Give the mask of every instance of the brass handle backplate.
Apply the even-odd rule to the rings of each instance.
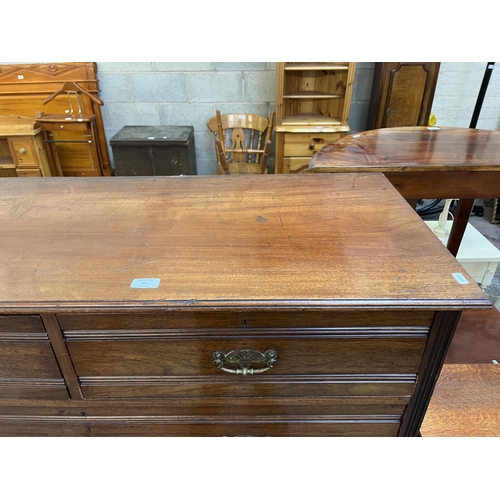
[[[264,353],[251,349],[237,349],[225,354],[221,351],[215,351],[212,356],[213,362],[220,369],[226,372],[246,376],[261,373],[267,371],[276,364],[278,355],[277,351],[273,350],[268,350]]]

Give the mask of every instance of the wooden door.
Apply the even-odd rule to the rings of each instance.
[[[367,122],[367,130],[379,128],[410,126],[424,126],[428,124],[430,114],[436,86],[440,63],[422,62],[390,62],[386,63],[376,63],[372,88],[371,98]]]

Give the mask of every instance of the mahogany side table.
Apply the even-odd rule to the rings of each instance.
[[[447,246],[449,251],[456,257],[474,202],[475,198],[498,198],[500,194],[500,132],[466,128],[444,127],[394,127],[367,131],[348,136],[333,143],[328,144],[312,157],[309,168],[310,172],[358,173],[382,172],[406,200],[422,198],[459,198],[459,203]]]

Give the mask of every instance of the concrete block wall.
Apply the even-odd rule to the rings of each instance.
[[[102,109],[105,128],[108,142],[125,125],[190,125],[194,126],[198,174],[216,174],[216,166],[213,137],[205,122],[215,114],[217,108],[223,113],[235,112],[252,113],[268,116],[275,110],[276,78],[276,63],[259,62],[211,63],[157,63],[151,62],[129,63],[97,62],[101,98],[105,104]],[[350,121],[352,132],[364,130],[370,95],[374,63],[358,63],[355,78]],[[270,156],[271,171],[274,164],[274,149]]]
[[[194,63],[146,63],[97,63],[101,98],[105,104],[102,109],[105,128],[108,142],[125,125],[190,125],[194,127],[198,174],[216,174],[216,165],[213,136],[206,126],[206,122],[219,109],[224,113],[236,112],[251,113],[269,116],[275,107],[276,64],[265,62],[215,63],[210,62]],[[269,163],[272,168],[273,162],[272,156]]]

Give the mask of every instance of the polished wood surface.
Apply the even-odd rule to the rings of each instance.
[[[422,437],[500,437],[500,365],[491,364],[445,364],[442,370],[421,429]]]
[[[461,364],[490,363],[494,360],[500,361],[500,311],[494,307],[486,311],[479,311],[471,310],[463,312],[452,342],[447,354],[445,362],[448,363]]]
[[[167,301],[177,301],[178,305],[239,303],[342,305],[372,302],[374,306],[390,302],[418,308],[436,304],[440,307],[483,306],[486,299],[475,283],[460,285],[451,274],[465,272],[415,213],[381,175],[346,174],[337,176],[309,176],[301,181],[293,176],[254,176],[237,181],[230,176],[195,178],[74,179],[48,178],[43,181],[15,179],[0,179],[0,223],[4,264],[0,271],[0,277],[10,286],[0,289],[0,302],[13,308],[30,304],[57,311],[60,302],[106,308],[148,300],[151,306],[162,306]],[[130,289],[133,278],[161,278],[161,285],[154,289]]]
[[[380,172],[387,173],[414,172],[418,173],[439,172],[498,171],[500,167],[500,132],[466,128],[444,127],[399,127],[371,130],[348,136],[334,143],[326,145],[311,161],[310,169],[317,172]]]
[[[475,198],[496,198],[500,193],[500,132],[465,128],[443,127],[402,127],[372,130],[352,135],[325,146],[311,160],[309,170],[313,172],[329,173],[354,172],[383,172],[405,199],[412,200],[422,198],[457,198],[462,200],[456,214],[456,222],[453,227],[448,244],[448,249],[456,256]]]
[[[3,264],[0,269],[0,434],[4,436],[237,436],[416,436],[462,310],[491,308],[489,300],[381,173],[303,176],[227,176],[10,179],[0,179],[0,236]],[[132,281],[157,278],[157,288],[132,288]],[[273,352],[273,363],[266,362],[268,352]],[[460,272],[469,283],[454,278]]]

